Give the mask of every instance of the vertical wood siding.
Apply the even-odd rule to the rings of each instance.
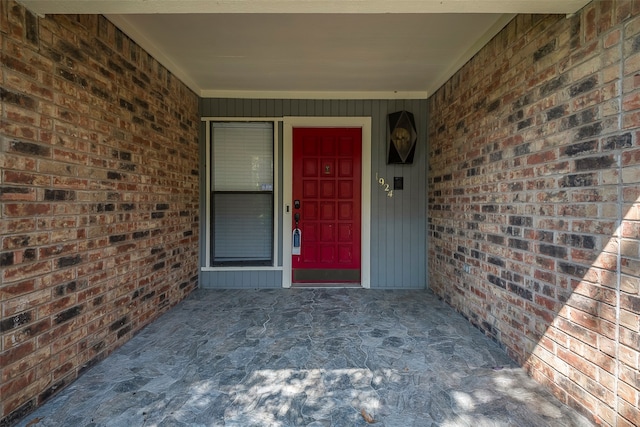
[[[372,161],[371,226],[371,288],[385,289],[427,288],[426,255],[427,240],[426,233],[427,100],[313,100],[217,99],[207,98],[200,101],[200,113],[202,117],[244,117],[248,118],[293,116],[334,117],[372,117]],[[414,114],[418,135],[417,146],[413,165],[387,165],[387,114],[405,109]],[[244,288],[279,287],[282,279],[282,271],[202,271],[201,276],[202,286],[208,288]],[[391,199],[376,182],[376,174],[393,185],[393,177],[404,177],[404,189],[395,192]],[[201,143],[203,153],[205,141],[203,124]],[[205,215],[203,192],[201,202],[203,219]],[[203,238],[201,252],[203,261],[205,252]],[[280,163],[282,163],[282,139],[280,142]],[[205,159],[203,154],[201,168],[204,170]],[[205,220],[201,222],[203,236]],[[282,240],[276,235],[280,246]],[[204,173],[202,179],[207,179]]]

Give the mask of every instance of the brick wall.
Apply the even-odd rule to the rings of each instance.
[[[640,1],[596,1],[574,16],[518,16],[430,99],[429,162],[429,257],[430,287],[489,336],[502,344],[510,355],[562,400],[603,424],[622,427],[640,424],[639,402],[640,294]]]
[[[0,2],[1,87],[0,162],[0,295],[1,299],[0,342],[0,425],[9,425],[74,380],[84,370],[125,342],[136,332],[186,296],[197,286],[198,232],[198,97],[103,17],[94,15],[37,17],[13,1]]]

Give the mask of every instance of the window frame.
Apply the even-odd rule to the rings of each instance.
[[[278,125],[282,122],[282,118],[256,118],[209,117],[201,119],[205,126],[205,175],[203,180],[205,195],[204,241],[205,247],[201,270],[206,271],[253,270],[282,270],[280,263],[280,256],[278,248],[279,236],[279,220],[278,216],[280,200],[279,163],[279,144],[280,138]],[[272,194],[273,210],[272,215],[273,219],[272,230],[272,255],[270,263],[258,264],[238,262],[231,265],[213,265],[213,216],[212,203],[213,192],[212,183],[213,179],[212,150],[212,125],[216,122],[233,122],[246,123],[267,122],[272,124],[273,128],[272,153],[273,157],[273,185]]]

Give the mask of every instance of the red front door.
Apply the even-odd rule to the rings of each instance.
[[[299,255],[294,253],[292,261],[292,282],[297,283],[331,283],[360,282],[361,256],[361,128],[293,128],[293,233],[296,228],[296,218],[298,218],[297,227],[300,231]]]

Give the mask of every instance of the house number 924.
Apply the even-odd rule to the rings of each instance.
[[[384,190],[389,198],[393,197],[393,190],[389,188],[391,187],[389,185],[383,177],[379,177],[377,173],[376,174],[376,179],[378,183]]]

